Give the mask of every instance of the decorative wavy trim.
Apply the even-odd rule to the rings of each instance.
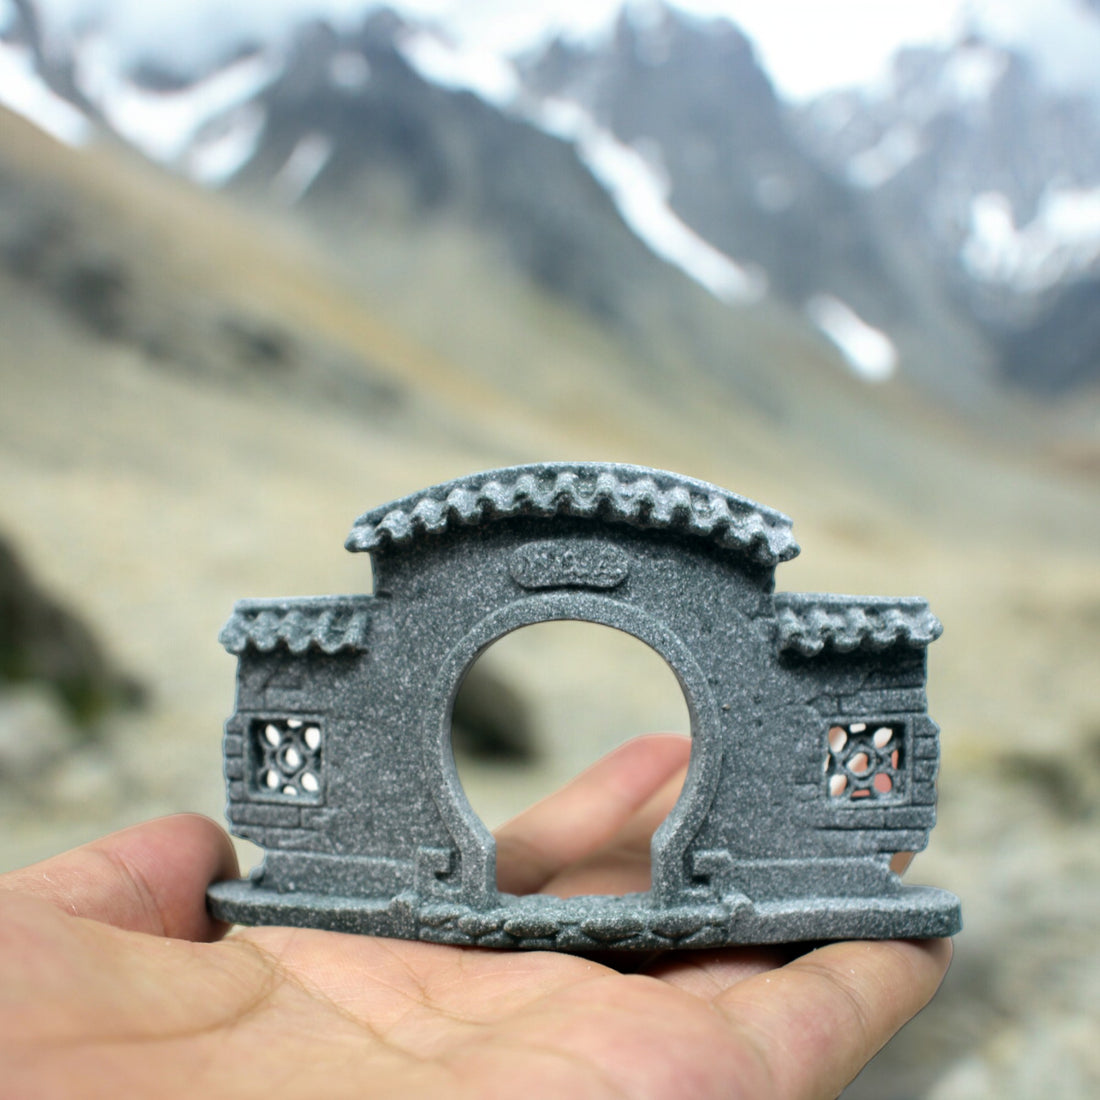
[[[737,550],[760,564],[772,566],[795,557],[800,549],[790,533],[791,520],[783,514],[709,484],[674,474],[635,466],[608,464],[541,464],[490,471],[430,488],[364,514],[356,521],[345,545],[354,552],[406,545],[425,536],[439,534],[456,525],[469,526],[519,516],[551,518],[560,515],[596,519],[650,529],[670,529],[707,539],[723,547]]]
[[[330,655],[343,651],[357,652],[365,648],[370,616],[370,596],[325,596],[288,599],[258,599],[237,601],[232,615],[221,631],[219,641],[230,653],[239,654],[250,646],[266,654],[281,644],[295,654],[302,654],[312,646]]]
[[[778,622],[778,649],[811,658],[827,650],[844,653],[862,649],[880,651],[896,645],[906,645],[913,648],[926,647],[942,634],[942,625],[930,611],[925,600],[918,598],[893,598],[797,593],[779,593],[774,596]]]

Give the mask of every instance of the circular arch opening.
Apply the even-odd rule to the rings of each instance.
[[[645,733],[691,733],[688,705],[679,682],[664,658],[640,639],[612,627],[581,621],[547,621],[519,628],[492,643],[470,666],[455,700],[451,732],[459,781],[473,811],[491,830],[553,793],[624,741]],[[652,821],[642,846],[638,874],[620,888],[599,889],[601,893],[643,892],[649,889],[649,840],[664,815]],[[668,803],[670,809],[679,795],[679,784]]]

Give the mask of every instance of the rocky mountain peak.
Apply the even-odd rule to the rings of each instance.
[[[1045,377],[1088,381],[1100,373],[1100,353],[1086,336],[1081,368],[1067,372],[1040,336],[1065,322],[1060,295],[1100,274],[1100,97],[1056,83],[1031,52],[973,29],[950,46],[906,47],[878,86],[832,92],[802,107],[782,103],[749,38],[726,18],[706,18],[655,2],[626,4],[603,33],[584,40],[563,35],[516,59],[498,57],[488,82],[477,48],[393,11],[371,7],[358,24],[309,21],[258,47],[241,43],[230,61],[191,79],[155,67],[111,73],[77,55],[48,71],[52,92],[167,165],[198,180],[295,211],[345,246],[358,224],[401,211],[447,213],[496,243],[523,274],[620,327],[641,295],[629,286],[642,270],[673,282],[685,275],[725,303],[757,302],[766,289],[838,345],[863,377],[888,378],[896,366],[950,401],[978,408],[998,378],[1046,391]],[[1034,340],[1033,371],[1012,366],[1005,347],[1025,335]],[[857,344],[878,348],[874,370],[863,370],[848,352]],[[33,20],[23,16],[23,37],[33,43]]]
[[[758,143],[782,128],[777,123],[779,104],[770,80],[757,59],[752,43],[731,21],[722,18],[704,19],[660,3],[647,7],[644,19],[633,6],[623,7],[609,36],[584,43],[557,37],[536,54],[521,59],[520,66],[525,86],[536,95],[564,97],[583,104],[624,140],[632,141],[686,131],[696,139],[713,137],[713,130],[740,129],[740,137]]]

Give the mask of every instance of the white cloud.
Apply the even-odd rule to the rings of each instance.
[[[918,3],[893,3],[882,0],[833,0],[827,4],[813,0],[686,0],[684,7],[731,16],[755,41],[761,58],[780,91],[791,98],[804,99],[832,87],[864,83],[880,77],[893,53],[902,42],[948,42],[956,25],[960,0],[922,0]]]
[[[800,100],[832,87],[864,83],[882,74],[890,56],[900,44],[951,41],[963,24],[963,12],[998,41],[1027,46],[1038,56],[1051,79],[1080,85],[1083,80],[1100,86],[1100,20],[1086,16],[1076,0],[923,0],[904,3],[876,0],[672,0],[678,7],[704,15],[732,17],[753,39],[776,84],[785,95]],[[290,20],[320,14],[342,25],[355,24],[380,0],[210,0],[39,0],[40,6],[58,26],[71,28],[92,13],[108,23],[123,50],[150,52],[163,60],[191,62],[211,56],[227,38],[251,33],[268,36],[281,32]],[[484,50],[506,52],[528,46],[556,29],[587,36],[609,26],[623,0],[396,0],[390,0],[393,7],[440,21],[466,46],[476,43]],[[653,0],[631,0],[643,10]]]
[[[1036,59],[1045,78],[1056,87],[1075,89],[1090,88],[1100,95],[1100,19],[1087,13],[1081,0],[972,0],[975,16],[984,31],[996,41],[1023,49]]]
[[[778,84],[790,95],[805,96],[827,86],[861,81],[878,73],[892,49],[903,39],[925,40],[944,36],[951,25],[960,0],[923,0],[919,3],[895,4],[877,0],[767,0],[677,0],[678,6],[705,15],[729,15],[755,39]],[[91,15],[107,23],[120,48],[130,52],[148,52],[163,60],[193,62],[215,53],[225,38],[251,32],[266,35],[277,33],[290,19],[322,14],[340,23],[356,22],[376,3],[366,0],[200,0],[38,0],[54,24],[71,29]],[[515,51],[545,36],[548,30],[568,30],[585,36],[609,25],[622,0],[407,0],[392,0],[396,8],[440,20],[467,44],[476,40],[484,50]]]

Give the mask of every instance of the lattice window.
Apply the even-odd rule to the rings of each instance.
[[[320,802],[322,794],[322,732],[320,723],[298,718],[253,720],[252,733],[255,789],[260,795],[289,800]]]
[[[853,722],[829,727],[826,772],[827,791],[831,800],[849,802],[895,800],[902,794],[903,785],[904,723]]]

